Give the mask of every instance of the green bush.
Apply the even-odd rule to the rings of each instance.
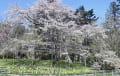
[[[9,52],[2,53],[0,54],[0,58],[4,58],[2,57],[7,58],[14,58],[15,56],[16,55],[12,52],[8,51]]]
[[[115,68],[115,66],[109,63],[105,62],[101,65],[101,70],[114,70]]]
[[[89,56],[86,58],[86,62],[88,66],[94,65],[93,64],[95,61],[95,57],[93,56]]]

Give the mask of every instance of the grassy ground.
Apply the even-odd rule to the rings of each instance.
[[[24,59],[0,59],[0,67],[1,65],[4,69],[6,66],[6,71],[10,73],[15,73],[19,74],[18,73],[20,74],[25,73],[40,74],[55,74],[59,73],[64,74],[75,74],[73,73],[77,74],[80,73],[78,74],[83,73],[87,73],[94,72],[88,68],[90,67],[84,67],[84,64],[82,63],[77,62],[71,63],[66,62],[64,61],[60,61],[54,62],[50,60],[40,60]],[[52,65],[53,64],[55,65]]]
[[[40,60],[24,59],[0,59],[0,76],[10,76],[12,75],[6,74],[2,74],[2,72],[12,73],[14,74],[12,76],[14,75],[15,74],[19,74],[21,76],[25,76],[22,74],[39,74],[37,75],[40,76],[40,74],[56,74],[56,76],[58,76],[59,73],[60,75],[61,76],[66,76],[66,74],[73,74],[70,76],[74,76],[74,74],[83,74],[82,76],[84,76],[85,73],[85,76],[87,75],[88,76],[119,76],[117,75],[112,75],[112,73],[99,73],[95,72],[92,70],[90,70],[90,67],[84,67],[84,64],[83,63],[75,62],[70,64],[70,63],[63,61],[59,61],[53,64],[55,64],[54,66],[50,65],[52,64],[52,61],[50,60]],[[34,76],[34,75],[30,75],[33,76]],[[35,75],[36,76],[38,76],[36,75]]]

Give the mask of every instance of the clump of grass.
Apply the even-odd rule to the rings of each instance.
[[[24,59],[13,59],[15,60],[11,59],[5,59],[7,60],[0,59],[0,66],[7,66],[10,68],[7,68],[7,71],[11,73],[15,73],[19,74],[26,73],[38,74],[42,74],[57,73],[65,74],[78,73],[85,73],[94,72],[88,68],[90,67],[84,67],[84,64],[82,63],[76,62],[78,63],[70,63],[60,60],[62,61],[56,61],[54,65],[55,66],[51,66],[51,65],[53,61],[51,60],[40,60]]]
[[[73,74],[71,73],[75,74],[86,73],[94,72],[88,69],[57,69],[59,68],[55,69],[40,69],[36,70],[30,69],[19,69],[19,70],[16,68],[10,68],[9,71],[11,73],[19,73],[17,74],[26,73],[39,74],[46,74],[55,73],[68,74]]]

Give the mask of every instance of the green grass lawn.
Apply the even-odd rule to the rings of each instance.
[[[82,73],[87,73],[94,72],[88,68],[90,67],[84,67],[84,64],[82,63],[77,62],[71,63],[66,62],[64,61],[60,61],[54,62],[54,65],[52,65],[52,62],[54,61],[48,60],[40,60],[24,59],[0,59],[0,66],[7,67],[7,72],[11,73],[15,73],[19,74],[18,73],[20,74],[25,73],[40,74],[47,74],[52,73],[50,74],[55,73],[67,74]]]
[[[117,76],[119,75],[114,75],[116,74],[112,75],[112,73],[96,73],[96,76]]]

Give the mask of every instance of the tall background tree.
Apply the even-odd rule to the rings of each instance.
[[[87,11],[84,7],[85,6],[81,6],[77,9],[76,9],[75,13],[76,17],[77,15],[76,22],[78,25],[90,24],[94,22],[99,18],[95,16],[94,11],[95,10],[91,9]]]
[[[120,44],[119,46],[120,42],[120,12],[119,1],[115,2],[111,2],[108,11],[107,9],[106,18],[104,24],[104,28],[107,29],[106,33],[108,36],[108,40],[107,38],[106,42],[108,45],[109,50],[115,51],[118,56],[120,56],[120,50],[119,52],[120,48]]]

